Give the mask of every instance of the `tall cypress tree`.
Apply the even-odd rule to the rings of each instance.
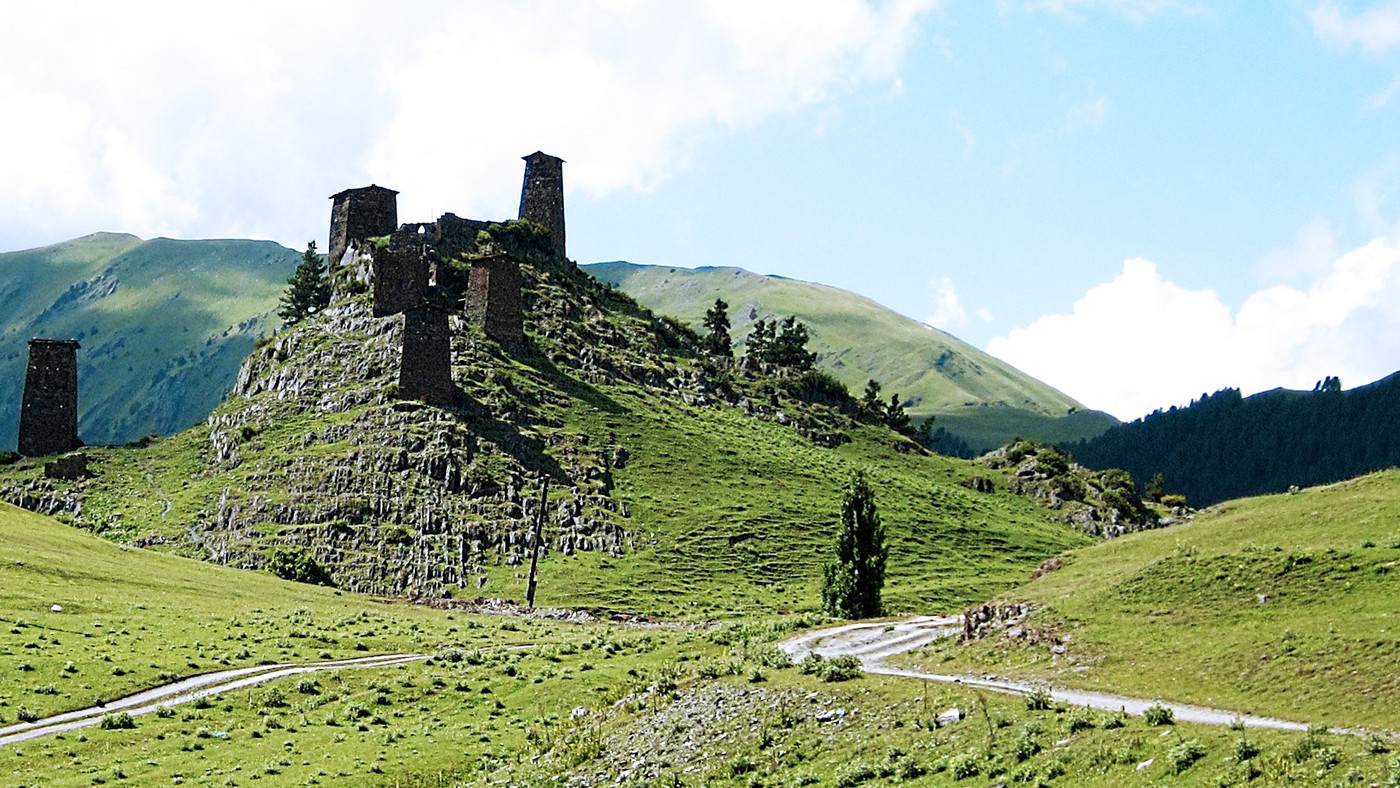
[[[284,326],[289,326],[326,307],[330,303],[331,287],[325,263],[316,251],[316,241],[309,242],[300,262],[295,270],[281,299],[281,308],[277,314],[284,320]]]
[[[873,491],[864,472],[857,472],[844,494],[840,523],[836,534],[833,559],[824,569],[824,581],[822,591],[824,609],[832,615],[850,619],[877,617],[883,612],[881,599],[888,549],[885,543],[885,532],[875,504]]]

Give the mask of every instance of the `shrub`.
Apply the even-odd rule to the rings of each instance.
[[[955,778],[960,780],[978,775],[980,771],[980,756],[975,752],[966,752],[948,758],[948,770]]]
[[[1193,739],[1180,742],[1169,750],[1167,759],[1175,774],[1180,774],[1206,755],[1206,748],[1198,741]]]
[[[99,723],[99,727],[104,730],[134,729],[136,726],[134,721],[130,714],[125,712],[105,715]]]
[[[1036,687],[1026,695],[1025,701],[1027,709],[1033,711],[1041,711],[1050,710],[1052,703],[1052,698],[1047,688],[1043,687]]]
[[[849,788],[876,778],[878,773],[869,765],[861,763],[851,763],[837,770],[834,777],[834,785],[838,788]]]
[[[821,655],[815,652],[811,652],[804,656],[799,666],[801,673],[807,675],[817,674],[822,670],[825,660]]]
[[[39,719],[39,715],[36,713],[29,710],[25,707],[21,706],[17,711],[17,717],[20,722],[34,722]]]
[[[321,686],[315,678],[301,678],[296,685],[296,691],[302,694],[311,695],[317,695],[321,693]]]
[[[1166,707],[1159,703],[1155,703],[1144,712],[1144,718],[1149,725],[1156,726],[1170,725],[1174,723],[1174,713],[1170,708]]]
[[[333,586],[334,582],[328,572],[317,564],[312,556],[302,549],[291,550],[285,549],[277,549],[268,562],[267,568],[271,573],[283,579],[303,583],[329,586]]]
[[[1259,746],[1245,738],[1241,738],[1236,741],[1233,749],[1233,753],[1236,760],[1242,762],[1248,761],[1260,754]]]
[[[1038,754],[1042,748],[1034,733],[1024,728],[1013,742],[1013,751],[1017,761],[1022,762]]]
[[[1182,494],[1167,494],[1162,496],[1161,503],[1166,507],[1175,509],[1178,508],[1182,509],[1186,508],[1188,504],[1188,500],[1186,496]]]
[[[1085,707],[1075,707],[1069,713],[1066,718],[1066,723],[1070,734],[1083,730],[1091,729],[1095,727],[1095,723],[1093,715],[1089,708]]]
[[[825,682],[839,682],[863,677],[863,672],[859,659],[852,655],[841,655],[825,661],[818,675]]]

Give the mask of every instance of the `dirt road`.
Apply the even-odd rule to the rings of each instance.
[[[962,616],[920,616],[890,622],[860,623],[809,631],[782,642],[778,646],[799,661],[808,653],[816,653],[826,657],[853,655],[860,659],[866,672],[952,683],[1000,692],[1026,695],[1038,689],[1047,689],[1053,700],[1076,705],[1140,715],[1159,701],[1106,693],[1056,688],[1044,685],[1001,678],[927,673],[889,666],[885,663],[890,657],[927,645],[943,637],[957,636],[962,630]],[[1221,725],[1242,721],[1247,727],[1303,731],[1307,730],[1308,724],[1198,706],[1161,701],[1161,705],[1173,710],[1176,721]]]
[[[216,672],[192,677],[89,708],[59,714],[33,722],[16,724],[0,728],[0,747],[19,743],[40,737],[99,724],[105,715],[122,712],[135,716],[153,712],[160,708],[174,706],[201,698],[246,688],[287,676],[327,670],[361,667],[386,667],[426,659],[427,655],[411,654],[395,654],[303,664],[276,664]]]

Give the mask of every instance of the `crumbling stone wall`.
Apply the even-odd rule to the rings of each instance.
[[[341,259],[351,243],[362,242],[366,239],[391,234],[398,228],[396,191],[372,184],[367,187],[344,190],[332,196],[333,202],[328,250],[328,271],[335,272],[339,267]]]
[[[524,348],[523,307],[521,295],[522,279],[518,262],[506,256],[493,256],[472,261],[465,311],[468,320],[481,327],[488,337],[493,339],[509,352],[519,352]]]
[[[27,456],[43,456],[71,451],[82,445],[77,435],[77,376],[76,353],[80,346],[75,340],[32,339],[29,343],[29,358],[19,424],[18,453]]]
[[[399,383],[399,398],[417,400],[439,406],[449,406],[454,399],[455,389],[452,378],[450,316],[447,310],[434,306],[422,306],[405,312]]]
[[[526,165],[518,219],[526,219],[549,229],[554,253],[559,258],[566,258],[564,199],[562,168],[562,159],[538,151],[525,157]]]
[[[385,317],[421,307],[429,297],[432,257],[426,231],[420,236],[417,225],[408,225],[393,234],[389,247],[374,247],[372,269],[373,311],[374,317]]]

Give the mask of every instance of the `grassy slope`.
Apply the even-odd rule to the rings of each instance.
[[[395,668],[320,673],[304,690],[296,677],[181,708],[171,717],[139,716],[134,730],[86,730],[0,749],[0,770],[6,785],[45,786],[225,784],[374,786],[555,785],[562,777],[604,775],[608,783],[635,763],[629,751],[689,736],[699,747],[670,754],[655,780],[639,770],[628,785],[665,784],[673,774],[686,785],[835,784],[868,768],[923,776],[872,778],[867,783],[951,786],[1003,781],[1080,786],[1218,785],[1221,777],[1241,781],[1245,768],[1227,758],[1238,733],[1181,725],[1179,735],[1199,742],[1207,756],[1178,776],[1169,763],[1179,736],[1164,737],[1137,718],[1111,729],[1108,714],[1089,715],[1094,728],[1073,730],[1067,710],[1028,711],[1021,700],[878,676],[835,685],[767,664],[762,643],[783,631],[764,625],[727,628],[710,633],[514,621],[456,614],[328,591],[140,550],[127,550],[39,516],[0,505],[0,725],[13,723],[20,706],[47,714],[156,682],[157,670],[185,674],[266,660],[304,660],[361,654],[358,643],[373,651],[469,649],[461,663],[441,659]],[[1327,736],[1316,750],[1300,748],[1299,734],[1250,733],[1261,752],[1253,785],[1333,785],[1354,771],[1364,783],[1382,780],[1389,756],[1368,754],[1359,739]],[[949,707],[974,709],[987,706],[959,725],[931,731],[930,718]],[[668,676],[687,705],[672,709],[670,695],[646,690]],[[818,711],[845,710],[843,724],[819,722]],[[691,692],[703,699],[727,692],[723,707],[689,701]],[[977,778],[957,778],[952,769],[976,767]],[[545,645],[514,652],[500,648],[521,642]]]
[[[199,421],[219,402],[258,335],[276,328],[275,306],[298,255],[272,242],[232,240],[186,241],[163,239],[143,241],[133,236],[100,233],[42,249],[0,255],[0,300],[19,306],[0,317],[0,401],[18,402],[22,390],[29,337],[79,338],[80,435],[90,443],[126,442],[151,433],[169,434]],[[18,408],[0,414],[0,448],[14,446]]]
[[[1396,584],[1400,563],[1400,471],[1389,471],[1299,493],[1226,502],[1198,514],[1193,522],[1125,537],[1070,554],[1065,567],[1005,595],[1039,603],[1038,623],[1059,623],[1071,637],[1068,656],[1075,662],[1049,658],[1045,648],[1008,647],[999,639],[986,640],[965,649],[943,649],[925,656],[925,662],[1047,677],[1058,683],[1238,708],[1283,717],[1400,728],[1400,636]]]
[[[822,365],[858,394],[868,379],[881,380],[887,393],[899,393],[916,416],[937,415],[943,425],[976,446],[995,447],[1020,433],[1043,440],[1064,440],[1063,436],[1093,436],[1117,422],[1105,414],[1083,411],[1083,406],[1069,397],[941,331],[913,321],[857,295],[831,287],[778,277],[761,276],[736,268],[683,269],[616,262],[585,266],[590,274],[621,289],[658,313],[670,315],[698,328],[706,310],[721,296],[729,305],[735,340],[745,337],[755,320],[796,315],[812,328],[811,348],[820,354]],[[1080,411],[1069,419],[1063,418],[1071,407]]]

